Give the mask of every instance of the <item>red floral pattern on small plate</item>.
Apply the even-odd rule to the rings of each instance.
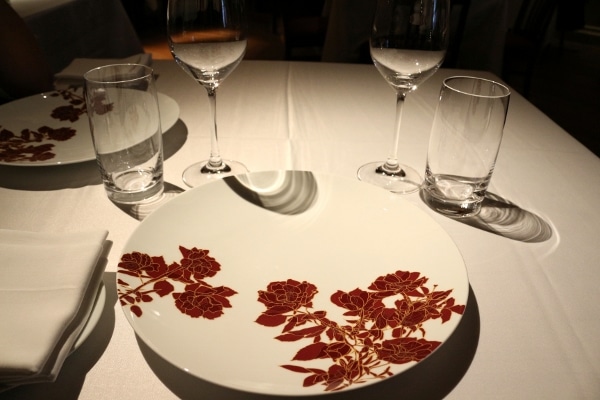
[[[0,165],[7,165],[32,167],[75,163],[94,160],[95,156],[82,88],[76,89],[60,90],[39,94],[0,105]],[[158,97],[161,114],[161,124],[164,132],[176,123],[179,115],[179,107],[173,99],[159,93]]]
[[[56,142],[69,140],[76,135],[77,130],[69,126],[52,127],[45,125],[33,129],[24,127],[18,131],[13,132],[0,124],[0,162],[10,163],[27,161],[31,162],[52,160],[56,155],[53,150]],[[81,95],[69,90],[50,92],[47,96],[51,98],[61,98],[69,105],[60,105],[50,111],[50,118],[60,121],[76,122],[86,111],[85,101]]]

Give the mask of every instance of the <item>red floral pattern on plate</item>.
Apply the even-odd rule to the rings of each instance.
[[[23,128],[18,134],[0,126],[0,162],[32,161],[30,162],[50,160],[57,155],[51,150],[55,147],[52,141],[65,141],[75,136],[76,130],[69,127],[52,128],[47,126],[43,126],[36,129]],[[69,103],[68,105],[60,106],[51,111],[51,117],[60,121],[67,121],[74,122],[78,120],[81,115],[86,113],[86,107],[83,97],[70,90],[60,90],[50,93],[51,97],[61,97]]]
[[[175,262],[167,264],[162,256],[151,256],[145,253],[135,252],[124,254],[118,266],[118,272],[127,275],[138,278],[140,282],[139,286],[134,287],[122,279],[118,279],[118,293],[120,304],[124,307],[129,306],[132,313],[138,317],[143,316],[142,308],[137,304],[154,301],[154,296],[164,297],[168,295],[172,296],[176,308],[181,312],[193,318],[201,317],[211,320],[219,317],[224,314],[224,308],[231,308],[228,298],[238,293],[232,289],[224,286],[214,287],[204,281],[220,272],[220,265],[213,257],[209,256],[209,251],[194,247],[190,249],[179,246],[182,257],[179,263]],[[175,282],[183,284],[183,291],[176,292]]]
[[[370,379],[382,379],[392,375],[391,364],[402,364],[422,361],[442,343],[426,339],[425,323],[430,320],[448,321],[454,313],[463,314],[465,306],[456,304],[454,298],[450,296],[452,290],[437,290],[437,284],[431,289],[426,286],[428,278],[417,272],[398,271],[378,278],[368,286],[367,291],[358,288],[348,292],[337,290],[330,298],[331,302],[345,310],[346,321],[339,323],[327,318],[327,312],[313,310],[312,300],[318,292],[317,287],[311,283],[292,280],[271,282],[264,291],[258,291],[258,301],[264,304],[266,308],[255,321],[260,324],[269,327],[282,327],[282,334],[274,338],[286,342],[309,340],[310,344],[302,346],[293,357],[293,361],[312,361],[322,359],[329,360],[332,364],[326,369],[297,365],[280,365],[285,369],[299,373],[308,374],[303,383],[304,387],[320,384],[325,385],[325,392],[343,389],[355,383],[363,383]]]

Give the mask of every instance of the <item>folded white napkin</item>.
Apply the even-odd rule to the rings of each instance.
[[[99,59],[79,58],[75,59],[64,69],[56,74],[54,78],[63,82],[67,81],[70,83],[79,83],[83,84],[83,75],[90,70],[104,65],[130,63],[147,65],[148,67],[152,62],[152,58],[151,54],[144,53],[142,54],[138,54],[122,59]]]
[[[107,231],[94,231],[72,234],[34,233],[0,229],[0,389],[20,384],[54,380],[83,328],[92,308],[105,266],[99,259],[107,236]]]

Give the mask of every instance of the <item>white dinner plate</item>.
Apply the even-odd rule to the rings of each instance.
[[[78,115],[77,110],[85,107],[83,98],[80,90],[74,92],[69,90],[72,96],[66,98],[57,91],[35,95],[10,102],[0,106],[0,165],[31,166],[45,166],[76,163],[93,160],[95,157],[87,115],[85,111]],[[4,149],[1,143],[5,140],[1,131],[9,131],[19,137],[24,129],[33,132],[26,141],[25,146],[51,146],[48,150],[51,154],[51,158],[35,160],[24,159],[16,160],[9,160],[1,156]],[[161,93],[158,93],[159,108],[161,116],[161,124],[163,133],[173,126],[179,117],[179,107],[175,100]],[[36,133],[42,133],[43,127],[48,127],[55,130],[65,128],[73,130],[75,134],[66,140],[60,141],[43,136],[39,142],[34,140]],[[61,120],[51,115],[59,107],[72,107],[76,110],[68,114],[72,119]]]
[[[468,278],[461,254],[447,233],[425,213],[396,195],[359,181],[301,171],[259,172],[227,178],[187,191],[155,211],[140,224],[126,244],[118,266],[117,279],[118,294],[124,313],[137,335],[160,356],[191,375],[233,389],[271,395],[313,395],[363,387],[409,369],[428,356],[450,336],[461,319],[468,296]]]

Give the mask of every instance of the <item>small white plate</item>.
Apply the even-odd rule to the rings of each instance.
[[[71,350],[71,354],[80,347],[90,335],[98,323],[102,314],[106,301],[106,289],[104,283],[100,283],[98,290],[97,295],[94,301],[91,312],[86,321],[83,329],[80,333],[78,337]]]
[[[125,315],[138,336],[159,355],[189,374],[229,388],[271,395],[313,395],[363,387],[409,369],[428,356],[451,335],[463,315],[470,287],[462,255],[446,232],[426,214],[399,196],[362,182],[307,172],[278,171],[257,173],[227,178],[185,192],[164,205],[144,220],[126,243],[117,274],[118,295]]]
[[[58,91],[40,94],[17,100],[0,106],[0,165],[29,166],[46,166],[75,163],[93,160],[95,157],[88,119],[85,112],[72,118],[74,121],[62,120],[52,117],[52,112],[59,107],[72,106],[77,109],[84,107],[84,100],[80,91],[68,91],[74,95],[70,98],[65,99]],[[62,141],[52,140],[45,138],[38,142],[33,141],[33,137],[27,141],[27,145],[34,146],[51,146],[49,151],[55,156],[44,160],[23,160],[11,161],[2,157],[2,131],[7,130],[18,136],[26,129],[38,133],[42,127],[48,127],[52,129],[67,128],[74,130],[75,134],[67,140]],[[159,108],[161,116],[161,123],[163,134],[174,125],[179,117],[179,107],[175,100],[161,93],[158,93]],[[73,101],[80,102],[74,105],[69,102]]]

